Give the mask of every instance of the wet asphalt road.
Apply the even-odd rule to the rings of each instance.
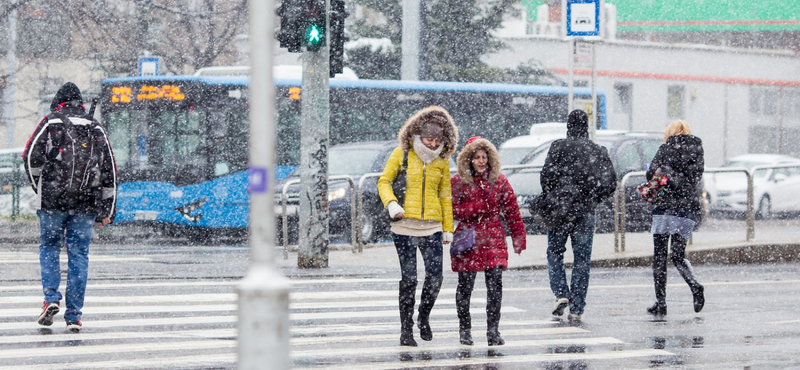
[[[474,347],[458,346],[454,304],[455,273],[445,272],[445,282],[433,317],[434,341],[421,343],[417,350],[405,351],[396,345],[399,331],[396,313],[396,271],[352,273],[344,278],[296,276],[292,300],[292,349],[295,368],[330,368],[367,369],[390,368],[495,369],[777,369],[800,368],[800,264],[788,263],[771,265],[695,266],[697,278],[706,286],[706,308],[700,313],[693,313],[690,291],[672,266],[669,271],[668,302],[669,315],[657,321],[644,312],[653,300],[652,276],[648,268],[593,269],[584,321],[577,323],[554,321],[549,317],[552,299],[545,270],[507,271],[504,275],[504,312],[500,327],[508,345],[489,349],[482,334],[485,290],[479,276],[473,298]],[[70,368],[70,364],[97,361],[122,361],[126,368],[235,368],[235,322],[208,324],[192,318],[236,317],[234,308],[195,314],[168,312],[116,314],[112,311],[84,316],[85,330],[72,341],[49,342],[50,336],[37,341],[38,330],[21,324],[34,320],[41,302],[36,289],[38,266],[29,259],[36,256],[34,246],[14,246],[3,249],[4,260],[0,277],[0,299],[6,309],[23,310],[31,304],[32,315],[0,315],[0,337],[6,349],[0,349],[0,368]],[[236,279],[246,272],[248,251],[244,245],[212,246],[192,246],[169,243],[94,245],[89,297],[131,296],[131,301],[168,295],[176,297],[172,307],[180,312],[182,295],[210,294],[208,300],[221,299],[232,305]],[[214,332],[210,339],[226,344],[212,350],[182,349],[174,339],[136,336],[191,332],[204,335]],[[113,335],[127,335],[110,343],[132,348],[142,344],[176,344],[173,350],[128,353],[123,350],[97,355],[110,341],[77,339],[82,335]],[[102,326],[104,320],[169,318],[186,315],[185,325],[164,324],[133,330],[126,324]],[[14,351],[50,350],[54,346],[85,355],[42,358],[14,356]],[[159,357],[191,358],[201,354],[209,356],[207,363],[171,363]],[[24,304],[12,297],[29,297]],[[30,343],[18,344],[16,338],[25,338]],[[101,305],[87,300],[86,308]],[[219,302],[204,302],[197,306],[211,306]]]

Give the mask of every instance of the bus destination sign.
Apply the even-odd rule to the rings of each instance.
[[[177,101],[184,100],[185,96],[181,90],[180,86],[172,85],[164,85],[160,86],[148,85],[142,85],[138,91],[134,92],[132,87],[126,86],[122,86],[112,87],[111,103],[130,103],[134,98],[138,101],[149,100],[156,100]]]

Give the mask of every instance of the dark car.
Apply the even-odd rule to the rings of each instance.
[[[595,142],[607,148],[619,182],[626,173],[641,171],[646,171],[652,159],[663,142],[663,133],[633,132],[618,132],[608,133],[598,132]],[[539,170],[518,170],[513,172],[509,171],[505,172],[517,196],[524,222],[529,233],[541,233],[545,231],[545,227],[534,220],[530,212],[530,203],[534,197],[541,193],[540,176]],[[643,200],[636,192],[635,187],[645,181],[645,177],[631,177],[625,187],[626,215],[626,231],[637,232],[649,230],[652,222],[652,205]],[[613,197],[610,197],[596,207],[596,231],[601,232],[613,232]],[[541,145],[525,164],[543,166],[552,141]],[[699,191],[698,197],[703,197]],[[705,212],[700,212],[701,217]]]
[[[357,190],[359,179],[366,173],[381,173],[390,154],[398,145],[398,140],[389,140],[341,144],[333,146],[329,149],[328,177],[346,175],[351,177]],[[389,228],[388,217],[378,194],[377,187],[378,176],[366,179],[363,185],[363,213],[361,219],[361,234],[363,242],[375,242],[389,237]],[[346,180],[330,180],[328,194],[330,216],[329,221],[329,233],[332,241],[350,241],[350,232],[351,212],[349,184]],[[290,244],[295,244],[297,240],[298,219],[297,210],[299,203],[299,183],[287,188],[287,213],[289,217],[288,227]],[[280,182],[276,189],[275,206],[278,223],[279,244],[282,242],[280,190],[287,181],[299,179],[297,170],[286,179]],[[451,168],[456,166],[451,156]]]

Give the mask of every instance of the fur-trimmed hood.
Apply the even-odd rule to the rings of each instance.
[[[471,161],[473,154],[478,150],[483,150],[487,153],[489,169],[488,181],[493,184],[498,178],[501,170],[501,166],[497,149],[488,139],[480,138],[468,142],[458,155],[457,162],[459,176],[462,182],[466,184],[473,184],[473,179]]]
[[[403,124],[398,133],[398,138],[400,145],[403,149],[409,149],[413,147],[413,137],[419,133],[423,124],[427,122],[434,122],[439,124],[443,129],[443,136],[442,140],[443,148],[439,156],[445,159],[456,152],[458,140],[458,129],[452,117],[443,107],[437,106],[430,106],[420,110],[415,113]]]

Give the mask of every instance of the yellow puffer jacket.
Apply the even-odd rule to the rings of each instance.
[[[449,162],[441,157],[436,158],[426,166],[411,148],[408,152],[408,162],[406,192],[404,208],[404,218],[411,218],[442,222],[444,232],[453,232],[454,226],[452,207]],[[402,164],[404,152],[403,148],[398,147],[392,153],[378,182],[378,191],[385,208],[392,201],[397,201],[391,185]]]

